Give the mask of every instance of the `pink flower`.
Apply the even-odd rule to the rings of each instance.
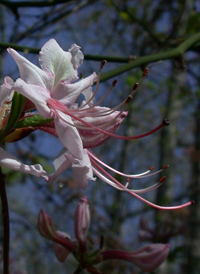
[[[168,255],[170,250],[170,244],[151,244],[149,245],[144,247],[134,252],[127,252],[119,250],[107,250],[100,253],[100,257],[101,256],[103,261],[106,260],[113,259],[122,260],[130,262],[134,264],[142,270],[146,272],[150,272],[155,270],[159,265],[161,265]]]
[[[93,173],[108,184],[119,190],[127,192],[153,207],[161,209],[174,209],[191,205],[191,201],[181,206],[171,207],[160,207],[142,198],[139,194],[151,191],[155,189],[161,185],[165,178],[163,177],[154,185],[145,189],[137,190],[128,188],[130,178],[143,178],[161,172],[166,166],[159,171],[151,174],[151,168],[143,173],[134,175],[120,172],[107,165],[99,159],[88,149],[97,146],[111,137],[127,140],[142,138],[151,134],[170,123],[165,119],[159,126],[147,133],[136,136],[120,136],[115,134],[115,132],[129,112],[124,111],[126,106],[130,101],[139,84],[135,84],[132,91],[128,97],[117,106],[112,109],[98,106],[105,98],[116,84],[116,80],[114,80],[112,86],[108,91],[98,102],[94,103],[94,98],[98,89],[100,78],[100,71],[105,62],[102,62],[97,78],[95,71],[91,76],[73,83],[77,78],[77,70],[83,61],[83,56],[79,46],[73,44],[68,52],[63,51],[54,39],[50,39],[42,48],[39,56],[39,60],[42,70],[20,55],[14,50],[9,47],[8,51],[15,60],[19,68],[21,77],[13,84],[6,85],[26,97],[34,103],[37,109],[42,116],[49,119],[54,118],[54,121],[56,133],[64,147],[54,162],[55,171],[50,177],[49,182],[54,181],[63,171],[72,165],[73,177],[75,182],[84,189],[88,186],[88,180],[95,180]],[[123,185],[107,172],[105,169],[110,170],[122,176],[127,178],[127,184]],[[80,106],[75,101],[81,93],[86,97]],[[95,92],[92,94],[92,86],[95,81],[97,81]],[[148,68],[144,72],[143,79],[148,73]],[[43,130],[50,131],[46,126]]]
[[[21,77],[12,85],[6,85],[9,87],[23,95],[33,102],[41,115],[46,118],[54,118],[55,127],[60,140],[64,147],[66,147],[71,157],[71,162],[75,162],[77,164],[73,168],[81,170],[82,168],[81,175],[83,176],[84,188],[88,179],[94,179],[88,176],[88,167],[86,167],[84,163],[83,144],[77,129],[73,126],[73,122],[70,116],[59,109],[62,108],[67,110],[74,105],[76,98],[83,92],[87,97],[91,90],[91,86],[96,79],[96,73],[93,73],[92,75],[73,84],[70,83],[77,80],[77,69],[81,64],[83,60],[83,55],[78,46],[74,44],[69,50],[68,52],[64,52],[55,41],[52,39],[45,44],[41,50],[39,59],[42,69],[39,68],[20,55],[13,49],[9,48],[8,51],[15,60],[19,68]]]
[[[13,170],[21,172],[26,173],[39,177],[44,177],[48,181],[48,177],[46,171],[43,170],[42,166],[38,164],[34,165],[27,165],[22,163],[15,157],[7,152],[2,148],[0,146],[0,166],[7,168],[13,169]],[[3,129],[6,125],[8,118],[7,116],[9,115],[11,105],[11,101],[13,96],[13,92],[8,88],[4,85],[0,85],[0,123],[1,121],[0,127]],[[13,82],[11,78],[7,77],[6,80],[10,85],[14,83]],[[4,136],[3,140],[6,137]]]

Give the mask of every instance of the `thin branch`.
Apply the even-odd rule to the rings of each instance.
[[[25,7],[44,7],[53,6],[64,3],[75,2],[71,0],[62,0],[40,1],[13,1],[5,0],[1,0],[0,4],[4,5],[11,9],[11,10],[20,8]]]
[[[162,60],[170,59],[175,58],[179,58],[183,56],[186,51],[190,50],[193,45],[199,41],[200,41],[200,32],[199,32],[186,40],[177,47],[173,49],[164,51],[149,55],[141,57],[127,64],[121,66],[115,69],[109,71],[101,75],[101,82],[109,79],[123,73],[136,67],[138,67],[146,65],[149,63],[156,62]]]
[[[2,208],[3,229],[3,270],[3,274],[9,274],[9,246],[10,236],[9,217],[9,213],[7,197],[5,185],[5,178],[3,173],[2,175],[2,171],[0,167],[0,193]]]

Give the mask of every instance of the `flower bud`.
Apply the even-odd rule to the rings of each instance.
[[[103,260],[114,259],[122,260],[130,262],[134,264],[138,267],[143,271],[148,272],[154,271],[167,257],[169,253],[170,249],[170,244],[151,244],[149,245],[144,247],[134,252],[128,252],[117,250],[109,250],[101,252],[100,255],[103,259]]]
[[[40,214],[39,212],[38,223],[38,229],[40,233],[43,237],[47,238],[53,241],[54,240],[56,239],[56,232],[53,225],[52,219],[41,209]]]
[[[76,249],[77,245],[76,243],[71,241],[69,235],[63,232],[56,232],[51,218],[42,210],[41,210],[39,214],[38,223],[38,227],[40,234],[44,237],[53,241],[67,249],[70,252],[74,252]]]
[[[85,196],[81,198],[79,203],[76,209],[75,214],[75,234],[76,238],[79,242],[79,250],[81,253],[85,253],[87,250],[87,232],[90,225],[90,216],[89,207],[87,203],[87,199]]]
[[[56,257],[60,262],[64,262],[68,255],[69,255],[70,252],[71,251],[61,245],[55,242],[52,243],[53,247]],[[67,233],[59,231],[56,231],[57,235],[61,237],[60,238],[66,239],[70,240],[70,236]]]

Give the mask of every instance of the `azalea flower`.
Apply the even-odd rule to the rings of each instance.
[[[156,174],[166,168],[167,166],[156,172],[152,173],[152,168],[140,174],[135,175],[122,173],[108,166],[95,156],[89,148],[95,147],[111,137],[127,140],[142,138],[151,134],[169,124],[165,119],[159,126],[147,133],[137,136],[120,136],[115,134],[115,132],[129,112],[125,111],[127,105],[131,100],[139,84],[135,84],[131,93],[123,102],[113,108],[100,107],[99,105],[111,91],[117,82],[114,80],[112,86],[108,91],[98,102],[94,103],[94,98],[97,92],[100,80],[100,72],[106,61],[102,62],[97,76],[95,72],[89,76],[76,82],[78,73],[77,70],[83,61],[83,56],[79,46],[73,44],[68,52],[63,51],[54,39],[50,39],[42,48],[39,55],[39,60],[42,70],[20,55],[13,49],[9,48],[8,51],[12,56],[16,62],[19,68],[21,77],[14,84],[6,85],[23,95],[33,102],[40,114],[44,117],[48,119],[54,118],[54,122],[56,133],[64,147],[54,162],[55,171],[49,178],[49,182],[53,181],[64,171],[70,166],[72,167],[74,181],[80,186],[85,189],[88,184],[88,180],[95,180],[93,173],[107,183],[119,190],[126,191],[144,202],[154,207],[161,209],[175,209],[181,207],[162,207],[155,205],[137,194],[148,192],[154,190],[162,184],[165,179],[163,176],[155,185],[148,188],[140,190],[134,190],[128,188],[130,178],[142,178]],[[127,184],[124,186],[104,169],[108,169],[116,173],[127,178]],[[81,93],[85,96],[85,100],[79,105],[75,102]],[[92,94],[92,84],[97,81],[95,90]],[[148,73],[148,69],[144,70],[143,79]],[[192,201],[180,206],[182,207],[190,205]],[[42,129],[48,131],[47,127]]]
[[[31,174],[38,177],[42,176],[43,177],[48,181],[48,177],[46,171],[43,170],[42,166],[38,164],[34,165],[27,165],[22,163],[15,157],[7,152],[2,148],[0,146],[0,166],[7,168],[8,168],[25,173]],[[0,125],[1,129],[3,129],[7,122],[10,110],[11,102],[13,96],[13,92],[8,88],[4,86],[6,85],[1,85],[0,88],[0,120],[1,124]],[[14,83],[13,82],[11,78],[7,77],[7,81],[10,84]]]

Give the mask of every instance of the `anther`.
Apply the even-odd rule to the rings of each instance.
[[[130,182],[130,178],[128,177],[126,180],[127,184],[128,183]]]
[[[117,82],[117,79],[115,79],[112,84],[112,85],[114,88]]]
[[[195,201],[193,200],[190,201],[192,206],[193,205],[195,204]]]
[[[167,169],[169,166],[170,165],[164,165],[162,169]]]
[[[135,83],[132,89],[134,92],[136,90],[139,84],[137,83]]]
[[[147,76],[149,72],[149,68],[145,68],[144,72],[143,73],[143,77],[146,77]]]
[[[154,168],[154,166],[151,166],[149,169],[151,172]]]
[[[125,103],[126,104],[127,104],[131,101],[133,97],[130,95],[129,95],[126,100]]]
[[[164,176],[160,178],[159,182],[162,183],[166,180],[166,176]]]
[[[163,122],[164,127],[165,126],[169,126],[170,124],[169,120],[168,119],[164,119]]]
[[[107,61],[105,60],[104,60],[101,62],[100,69],[103,69],[104,66]]]

